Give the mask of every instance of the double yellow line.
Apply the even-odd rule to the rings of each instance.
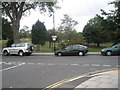
[[[55,83],[41,90],[51,90],[52,88],[56,88],[61,85],[67,82],[72,79],[73,79],[84,76],[89,75],[96,74],[94,73],[99,73],[111,70],[116,70],[120,69],[120,68],[109,68],[111,69],[100,70],[92,72],[87,73],[77,76],[76,76],[66,79],[63,80]]]

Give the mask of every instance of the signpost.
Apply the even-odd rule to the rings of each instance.
[[[54,43],[54,50],[55,52],[56,48],[55,42],[57,38],[57,37],[58,36],[54,35],[53,34],[52,39]]]

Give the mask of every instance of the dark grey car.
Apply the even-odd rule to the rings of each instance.
[[[64,55],[75,55],[84,56],[88,51],[88,47],[87,46],[79,45],[70,45],[65,48],[60,50],[55,51],[55,55],[59,56]]]

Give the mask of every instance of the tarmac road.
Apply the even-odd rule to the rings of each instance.
[[[54,56],[26,56],[22,57],[16,56],[4,56],[2,57],[2,61],[0,64],[1,66],[2,64],[2,70],[0,70],[1,73],[2,71],[2,87],[5,88],[43,88],[53,84],[64,79],[70,78],[71,77],[80,75],[86,73],[99,70],[107,69],[112,68],[116,68],[118,65],[118,56],[110,56],[92,55],[89,55],[85,56],[64,56],[60,57]]]

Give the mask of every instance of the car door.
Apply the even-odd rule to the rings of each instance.
[[[113,53],[115,54],[119,54],[119,47],[120,46],[116,45],[114,46],[113,47]]]
[[[16,44],[16,47],[14,49],[14,53],[17,54],[18,54],[18,52],[21,46],[21,43]]]
[[[120,43],[118,46],[118,53],[120,56]]]
[[[16,46],[16,44],[12,44],[8,49],[10,54],[14,54],[14,49]]]
[[[72,46],[71,45],[67,47],[66,47],[63,52],[64,55],[71,55],[72,53]]]
[[[73,45],[71,51],[72,56],[73,55],[77,55],[78,54],[78,50],[79,46],[77,45]]]

